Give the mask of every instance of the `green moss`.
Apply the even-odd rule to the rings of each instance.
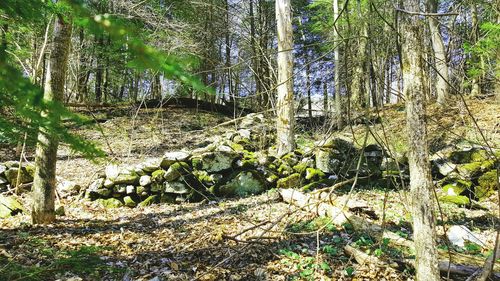
[[[319,188],[323,188],[323,187],[332,185],[334,182],[334,180],[326,179],[322,179],[308,184],[302,187],[302,190],[306,192],[306,191],[310,191]]]
[[[157,195],[152,195],[148,197],[137,205],[140,207],[144,207],[149,206],[156,202],[158,197]]]
[[[292,166],[296,165],[298,162],[298,160],[294,152],[290,152],[281,157],[281,160],[287,164],[287,165]]]
[[[488,172],[479,177],[478,182],[480,186],[491,189],[497,189],[497,184],[499,175],[498,174],[497,170],[492,170]]]
[[[301,162],[297,164],[298,165],[293,166],[293,170],[298,173],[303,174],[305,173],[307,168],[308,168],[308,166],[306,162]]]
[[[283,164],[279,166],[277,170],[278,174],[282,176],[287,176],[293,173],[293,169],[289,166],[285,164]]]
[[[202,164],[201,157],[193,157],[191,161],[192,163],[192,167],[195,169],[201,170],[202,168]]]
[[[472,182],[470,181],[459,179],[448,179],[444,181],[448,183],[443,186],[443,192],[448,195],[460,195],[465,191],[470,189],[472,185]]]
[[[159,169],[161,170],[157,170],[152,173],[151,181],[155,183],[162,182],[164,180],[164,176],[166,172],[165,170]]]
[[[308,180],[310,180],[314,179],[318,180],[325,177],[325,175],[321,170],[313,168],[307,168],[306,170],[306,174],[305,178]]]
[[[276,174],[273,173],[269,175],[266,179],[267,182],[271,183],[275,183],[279,178]]]
[[[166,181],[173,181],[177,179],[181,176],[186,174],[189,173],[190,168],[188,164],[184,162],[177,162],[173,164],[172,164],[169,168],[164,175],[165,182]]]
[[[296,173],[293,174],[285,178],[282,178],[277,181],[277,188],[296,188],[300,187],[301,183],[301,179],[300,174]]]
[[[193,174],[199,182],[204,183],[202,184],[212,185],[214,182],[214,178],[205,171],[199,170],[195,170],[193,173]]]
[[[123,203],[119,200],[115,198],[111,198],[107,199],[98,199],[97,202],[98,202],[103,206],[106,208],[115,208],[122,207],[123,205]]]
[[[123,198],[125,206],[130,207],[132,208],[137,206],[137,204],[133,199],[133,198],[129,196],[126,196]]]
[[[473,162],[465,164],[458,165],[457,168],[458,172],[462,175],[470,178],[479,176],[481,173],[485,171],[490,170],[494,167],[494,160],[486,160],[488,161],[477,162]]]
[[[238,152],[244,152],[245,150],[244,146],[239,143],[231,143],[230,147],[235,151]]]
[[[470,200],[468,197],[459,195],[458,196],[450,195],[440,196],[439,200],[443,202],[451,203],[462,206],[463,205],[468,205],[470,204]]]
[[[479,186],[476,186],[474,191],[476,196],[480,199],[486,198],[490,196],[494,193],[497,188],[497,186],[498,174],[496,170],[492,170],[482,175],[478,180]]]

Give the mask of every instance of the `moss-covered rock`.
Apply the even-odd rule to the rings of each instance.
[[[183,175],[185,175],[189,173],[190,172],[190,168],[188,164],[184,162],[178,162],[171,165],[164,175],[164,180],[167,181],[174,181],[176,180]]]
[[[119,174],[116,178],[112,180],[114,183],[115,184],[132,184],[132,185],[137,184],[139,183],[139,179],[141,177],[136,173],[133,171],[129,171],[131,172],[124,174],[126,173]]]
[[[300,187],[302,183],[302,178],[301,180],[300,174],[296,173],[293,174],[285,178],[282,178],[277,181],[277,188],[296,188]]]
[[[459,195],[447,195],[439,197],[439,200],[442,202],[452,203],[460,206],[467,205],[471,204],[470,203],[470,199],[468,197]]]
[[[466,148],[468,149],[459,150],[451,152],[449,158],[453,163],[458,164],[464,164],[472,162],[482,162],[488,160],[488,154],[486,150],[479,148]]]
[[[479,176],[478,183],[479,185],[475,187],[474,192],[476,197],[480,199],[483,199],[488,197],[492,195],[497,189],[497,181],[499,180],[499,176],[496,170],[492,170],[484,174],[480,177]]]
[[[339,150],[327,148],[318,148],[315,153],[316,161],[316,168],[326,173],[334,173],[336,172],[341,168],[343,158]]]
[[[162,160],[161,165],[162,168],[165,169],[169,168],[172,164],[179,162],[184,162],[188,161],[191,156],[191,154],[187,152],[181,151],[178,151],[174,152],[169,152],[165,153]]]
[[[25,211],[24,207],[14,198],[12,197],[8,197],[1,195],[0,196],[0,218],[6,218],[17,214]]]
[[[302,162],[302,161],[300,162],[294,166],[293,165],[293,170],[298,173],[302,175],[303,174],[305,173],[307,168],[309,167],[307,162]]]
[[[239,154],[231,150],[232,151],[218,151],[210,152],[202,154],[200,159],[201,165],[201,169],[206,171],[210,173],[224,171],[232,168],[233,163],[239,158]]]
[[[495,190],[497,189],[497,185],[499,178],[499,176],[497,170],[492,170],[488,172],[487,172],[480,177],[479,177],[478,181],[479,185],[486,188]]]
[[[319,180],[325,177],[325,174],[319,169],[311,168],[307,168],[306,171],[305,178],[308,180]]]
[[[190,189],[185,183],[181,182],[165,182],[164,185],[164,191],[165,193],[184,194],[188,194],[192,191]]]
[[[124,204],[119,200],[115,198],[110,198],[108,199],[98,199],[97,202],[101,204],[103,207],[108,208],[118,208],[124,206]]]
[[[157,195],[151,195],[137,205],[140,207],[144,207],[149,206],[153,204],[157,201],[158,197]]]
[[[243,197],[254,194],[258,194],[262,192],[266,189],[266,185],[265,181],[260,174],[255,171],[245,171],[241,172],[227,183],[219,188],[217,194],[225,196],[238,196]]]
[[[322,180],[315,181],[303,186],[302,189],[302,190],[306,192],[309,191],[316,189],[322,188],[333,185],[334,184],[334,180],[328,179],[320,179]]]
[[[122,199],[124,200],[124,205],[128,207],[131,207],[132,208],[137,206],[137,204],[131,196],[126,196]]]
[[[160,183],[164,181],[164,178],[166,171],[162,169],[161,169],[154,171],[151,176],[151,181],[154,183]]]
[[[5,171],[4,173],[5,177],[12,187],[16,186],[17,184],[17,178],[19,171],[20,173],[20,180],[19,184],[21,184],[28,183],[33,181],[33,177],[24,167],[19,170],[19,168],[11,168]]]
[[[470,190],[471,186],[472,186],[472,182],[467,180],[458,179],[450,178],[452,179],[447,179],[444,181],[445,185],[443,187],[443,192],[447,195],[451,196],[455,196],[463,194],[465,190]]]
[[[459,174],[467,178],[473,178],[477,177],[483,173],[483,172],[491,170],[494,166],[494,160],[485,160],[487,161],[478,162],[474,162],[463,164],[457,165],[457,170]]]

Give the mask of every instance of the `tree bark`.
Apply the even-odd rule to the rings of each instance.
[[[437,102],[442,105],[445,104],[449,94],[449,87],[448,83],[449,79],[449,72],[447,63],[446,52],[445,46],[439,29],[439,20],[435,17],[428,17],[429,28],[431,35],[432,48],[434,53],[435,67],[437,74],[436,88]],[[428,12],[433,13],[438,13],[438,0],[427,0],[428,8]]]
[[[427,89],[425,82],[422,57],[423,53],[422,34],[423,27],[422,20],[417,16],[404,14],[401,21],[402,49],[403,94],[406,100],[406,113],[407,131],[409,142],[410,188],[411,190],[413,223],[416,259],[416,279],[420,281],[429,280],[439,280],[438,255],[436,244],[436,236],[433,197],[433,185],[428,153],[425,113],[425,98]],[[407,0],[404,7],[406,11],[419,11],[419,0]]]
[[[33,189],[32,223],[39,224],[51,223],[55,220],[54,201],[55,197],[56,177],[56,166],[58,143],[58,138],[41,127],[36,150],[35,166],[36,165],[34,177]],[[70,48],[72,26],[71,22],[65,22],[63,15],[58,15],[54,25],[52,46],[50,58],[47,69],[47,77],[45,81],[44,99],[49,102],[62,102],[63,100],[69,50]],[[42,112],[42,115],[49,118],[55,122],[59,122],[60,118],[59,112]]]
[[[339,43],[337,43],[337,47],[335,48],[334,53],[334,71],[335,105],[335,117],[338,129],[340,130],[343,126],[342,105],[340,81],[340,61],[339,46],[338,48]],[[333,8],[334,20],[337,20],[339,13],[338,0],[333,0]],[[335,42],[339,42],[338,41],[340,37],[338,31],[338,26],[334,26],[334,30],[333,35]]]
[[[276,0],[276,7],[277,32],[278,40],[278,85],[277,90],[278,94],[277,107],[277,151],[278,155],[283,155],[295,149],[294,130],[294,107],[293,84],[293,36],[291,8],[291,0]]]

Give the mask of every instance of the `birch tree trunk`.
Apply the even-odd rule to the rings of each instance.
[[[423,64],[423,39],[422,35],[423,25],[422,19],[417,16],[413,16],[403,13],[401,22],[402,48],[403,93],[406,100],[406,113],[407,131],[409,142],[410,188],[411,190],[413,225],[416,259],[416,279],[419,281],[440,279],[438,264],[438,254],[436,246],[436,236],[433,197],[433,186],[429,161],[427,142],[427,136],[425,114],[425,98],[428,88],[425,84]],[[405,4],[404,10],[419,12],[419,0],[407,0]]]
[[[448,83],[449,79],[449,73],[446,56],[446,51],[441,34],[439,28],[439,22],[437,18],[433,17],[428,17],[429,28],[431,35],[431,39],[435,62],[435,66],[437,74],[436,88],[437,102],[442,105],[446,103],[449,91],[449,87]],[[428,11],[431,13],[438,13],[438,0],[427,0]]]
[[[56,177],[55,179],[58,142],[58,138],[41,128],[38,138],[38,142],[36,147],[35,170],[33,188],[32,222],[36,224],[52,223],[55,219],[54,202],[55,197]],[[45,81],[44,96],[44,100],[52,102],[62,102],[64,93],[68,57],[70,46],[72,26],[71,22],[65,22],[63,15],[58,15],[54,24],[53,35],[53,40],[50,57],[47,69],[47,76]],[[55,122],[59,122],[60,117],[58,112],[42,112],[42,115],[48,117]]]
[[[294,112],[293,81],[293,36],[291,8],[291,0],[276,0],[276,15],[277,25],[278,47],[278,85],[277,90],[278,94],[277,107],[277,151],[278,155],[283,155],[295,149],[294,130],[294,125],[295,121]]]
[[[334,51],[334,65],[335,69],[334,73],[335,95],[335,112],[337,127],[340,131],[343,125],[342,108],[342,103],[340,91],[341,87],[340,86],[340,57],[338,44],[337,42],[337,46]],[[338,22],[337,18],[339,17],[339,13],[338,0],[333,0],[333,7],[334,19]],[[336,43],[340,38],[338,31],[338,26],[334,26],[334,30],[333,34],[334,40]]]

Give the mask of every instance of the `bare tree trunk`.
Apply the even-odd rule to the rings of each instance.
[[[411,16],[405,13],[401,22],[402,48],[403,81],[404,85],[403,91],[406,101],[406,112],[407,132],[409,139],[409,151],[410,185],[411,190],[413,225],[416,259],[416,277],[417,281],[432,280],[440,280],[438,264],[438,254],[436,246],[436,236],[433,197],[433,185],[428,153],[425,113],[425,97],[428,90],[425,84],[423,64],[423,39],[421,31],[423,27],[423,21],[417,16]],[[419,12],[419,0],[407,0],[405,4],[404,10]]]
[[[340,60],[339,47],[337,46],[334,51],[334,65],[335,69],[334,73],[335,95],[335,113],[337,125],[338,129],[342,128],[343,124],[342,107],[342,102],[340,90],[341,89],[340,84]],[[333,11],[335,21],[339,17],[339,13],[338,0],[333,0]],[[338,26],[334,26],[334,42],[339,40]]]
[[[446,52],[445,46],[439,29],[439,22],[437,18],[433,17],[428,17],[429,28],[431,35],[432,46],[434,53],[435,64],[435,68],[437,72],[436,92],[437,98],[437,102],[442,105],[446,103],[447,98],[449,94],[449,87],[448,83],[449,79],[449,72],[447,63]],[[438,0],[428,0],[427,3],[428,9],[430,13],[438,13]]]
[[[478,11],[476,3],[472,3],[472,8],[471,6],[472,14],[472,34],[471,43],[474,44],[477,42],[479,36],[478,27],[479,29]],[[481,93],[480,81],[480,77],[473,77],[472,82],[471,96],[479,96]],[[477,58],[474,54],[471,59],[472,61],[477,62]]]
[[[55,219],[54,205],[56,181],[55,176],[58,144],[58,140],[57,136],[51,134],[42,128],[39,133],[36,151],[35,166],[36,164],[33,186],[32,222],[35,224],[42,223],[52,223]],[[44,99],[48,101],[59,102],[63,101],[64,90],[67,67],[68,56],[70,47],[72,26],[71,22],[65,22],[63,15],[58,15],[54,25],[52,46],[49,64],[48,65],[46,83],[44,93]],[[53,120],[59,121],[60,117],[58,112],[42,112],[42,115],[49,117]]]
[[[294,130],[294,125],[295,121],[294,110],[293,79],[293,37],[291,4],[291,0],[276,0],[276,7],[277,32],[278,40],[278,85],[277,90],[278,94],[277,105],[277,151],[278,155],[283,155],[295,149]]]

